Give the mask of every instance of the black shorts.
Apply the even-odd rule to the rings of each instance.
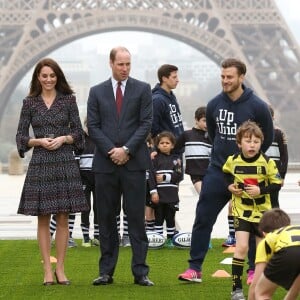
[[[284,287],[287,291],[290,288],[296,278],[300,273],[300,246],[293,246],[287,247],[282,249],[274,254],[271,258],[269,262],[268,262],[264,271],[266,278],[280,286]]]
[[[251,233],[258,237],[262,238],[263,236],[262,232],[258,229],[258,223],[246,221],[246,220],[236,217],[234,217],[234,225],[235,231],[243,231]]]
[[[191,180],[193,184],[194,184],[200,181],[202,182],[204,175],[190,175]]]

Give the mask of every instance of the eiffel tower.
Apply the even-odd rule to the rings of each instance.
[[[138,0],[2,0],[0,4],[0,113],[1,120],[6,106],[14,89],[26,73],[39,59],[57,48],[77,39],[96,33],[125,30],[135,30],[156,33],[176,39],[189,45],[203,53],[218,65],[225,57],[237,57],[246,62],[248,67],[247,84],[251,86],[259,96],[269,102],[280,112],[289,116],[280,121],[282,126],[288,130],[288,135],[294,137],[295,145],[299,145],[297,124],[290,122],[297,119],[300,103],[297,98],[300,93],[300,47],[291,33],[274,0]],[[294,157],[300,159],[299,150],[294,146],[290,148]]]

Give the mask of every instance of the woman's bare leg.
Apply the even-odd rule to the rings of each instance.
[[[42,215],[38,216],[38,225],[37,236],[41,254],[42,255],[44,272],[44,282],[52,282],[53,280],[52,268],[51,265],[50,258],[51,242],[49,224],[50,226],[50,216],[52,215],[48,214],[50,215]]]
[[[59,281],[66,281],[67,279],[64,272],[64,262],[67,248],[69,235],[68,220],[68,213],[58,213],[57,215],[56,213],[56,218],[57,226],[55,239],[56,251],[57,264],[56,265],[56,273]]]

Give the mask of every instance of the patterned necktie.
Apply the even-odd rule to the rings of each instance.
[[[118,85],[116,91],[116,100],[117,112],[119,116],[120,114],[122,103],[123,97],[121,87],[122,82],[118,82]]]

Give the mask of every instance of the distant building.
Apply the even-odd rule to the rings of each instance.
[[[60,63],[60,65],[64,72],[69,82],[76,94],[76,97],[78,106],[86,105],[87,98],[90,86],[90,69],[88,65],[82,60],[73,60],[71,61],[64,61]]]

